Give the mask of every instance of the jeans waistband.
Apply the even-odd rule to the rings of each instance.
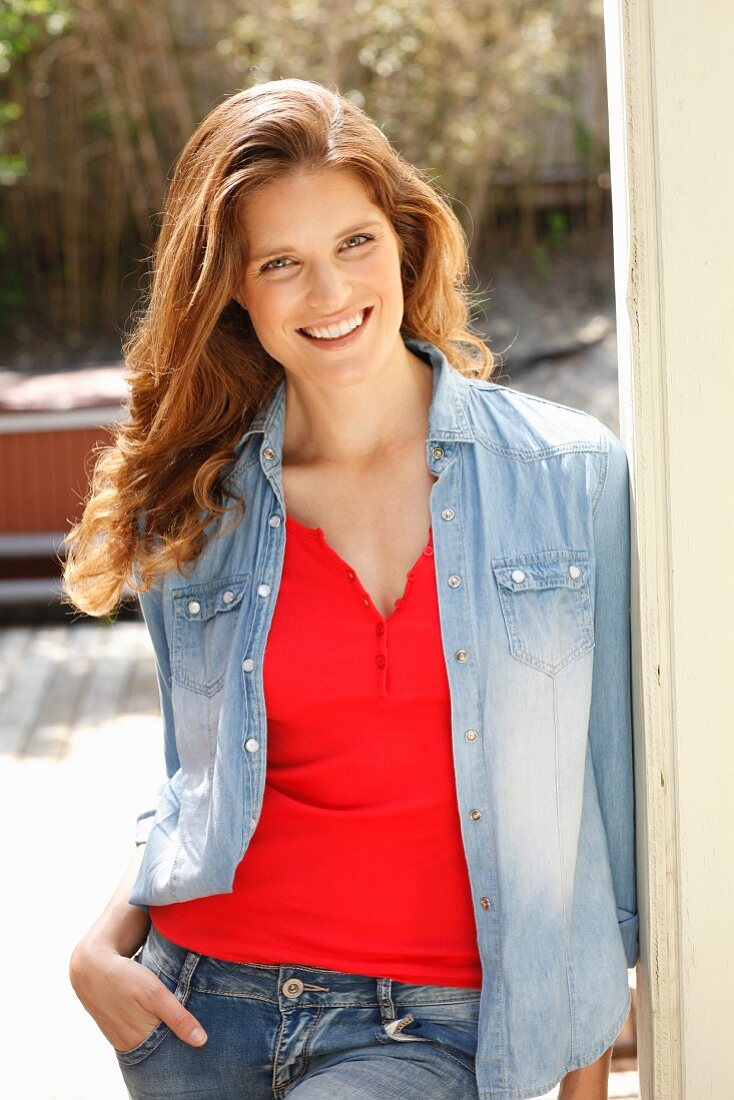
[[[276,965],[234,962],[196,953],[169,940],[152,923],[144,949],[152,962],[174,981],[178,979],[187,960],[190,988],[214,993],[254,997],[285,1006],[297,1000],[299,1004],[365,1007],[383,1006],[388,1002],[432,1005],[457,1003],[479,1000],[482,991],[472,988],[404,983],[387,977],[375,977],[295,964]]]

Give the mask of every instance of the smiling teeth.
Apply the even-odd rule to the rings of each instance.
[[[362,310],[352,318],[344,321],[336,325],[331,325],[325,328],[303,328],[302,331],[311,336],[322,339],[331,338],[336,338],[345,335],[358,327],[362,324],[366,310]]]

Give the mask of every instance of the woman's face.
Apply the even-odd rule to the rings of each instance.
[[[257,337],[267,352],[293,374],[321,382],[353,382],[406,355],[399,329],[403,318],[404,303],[400,267],[400,242],[388,218],[374,202],[360,178],[348,171],[335,169],[295,173],[265,186],[248,200],[243,220],[248,258],[236,298],[248,312]],[[352,327],[357,321],[361,326],[341,337],[330,326]]]

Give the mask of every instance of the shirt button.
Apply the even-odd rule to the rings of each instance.
[[[365,599],[364,597],[363,602],[365,606],[369,606],[369,601],[366,597]]]
[[[455,511],[451,508],[446,508],[442,510],[441,515],[444,520],[452,520],[455,516]]]
[[[569,568],[569,574],[573,579],[577,579],[581,575],[581,571],[578,566],[572,564]]]
[[[525,579],[525,574],[521,569],[516,569],[512,571],[511,577],[514,582],[518,583],[522,583]]]
[[[434,458],[439,459],[444,456],[444,450],[441,446],[437,446],[432,449],[432,453]]]
[[[276,528],[281,525],[281,520],[280,516],[276,515],[272,515],[269,519],[269,525]]]
[[[380,636],[385,633],[385,626],[384,622],[380,622],[376,624],[376,634]]]
[[[273,449],[269,447],[265,447],[263,451],[263,455],[267,460],[271,460],[275,458],[275,453]]]
[[[353,571],[351,570],[347,570],[347,574],[350,579],[354,579],[355,575]]]
[[[259,748],[259,742],[253,738],[249,738],[245,743],[245,749],[249,752],[256,752]]]
[[[491,908],[491,901],[486,897],[480,897],[480,904],[483,909],[488,910]]]
[[[187,604],[188,611],[192,614],[197,614],[201,610],[201,606],[198,601],[192,600]]]
[[[466,650],[460,649],[462,650],[457,651],[455,655],[456,660],[460,662],[466,662],[469,656]]]
[[[226,590],[223,594],[222,598],[224,603],[228,604],[232,602],[234,598],[234,593],[230,590]]]
[[[270,594],[271,590],[270,586],[266,584],[261,584],[258,588],[258,595],[262,597],[266,597]]]
[[[385,667],[386,659],[384,655],[381,654],[376,656],[375,661],[377,667],[381,668]]]
[[[457,575],[453,575],[448,578],[448,582],[449,586],[454,587],[458,587],[461,583],[461,577]]]
[[[299,979],[288,979],[281,987],[281,993],[290,999],[294,999],[302,993],[304,989],[304,983]]]
[[[481,820],[481,812],[477,809],[472,809],[469,814],[470,818],[475,821]]]
[[[243,667],[244,671],[249,672],[254,669],[254,660],[250,658],[246,658],[243,662]]]
[[[464,735],[466,741],[471,742],[475,742],[478,736],[476,731],[471,729],[466,731]]]

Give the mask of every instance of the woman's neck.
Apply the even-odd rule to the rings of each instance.
[[[433,374],[431,366],[404,347],[405,356],[363,380],[347,386],[318,385],[300,375],[286,371],[286,400],[283,442],[283,463],[303,464],[334,463],[355,467],[369,464],[376,457],[383,459],[392,451],[399,451],[407,440],[426,433],[433,386]]]

